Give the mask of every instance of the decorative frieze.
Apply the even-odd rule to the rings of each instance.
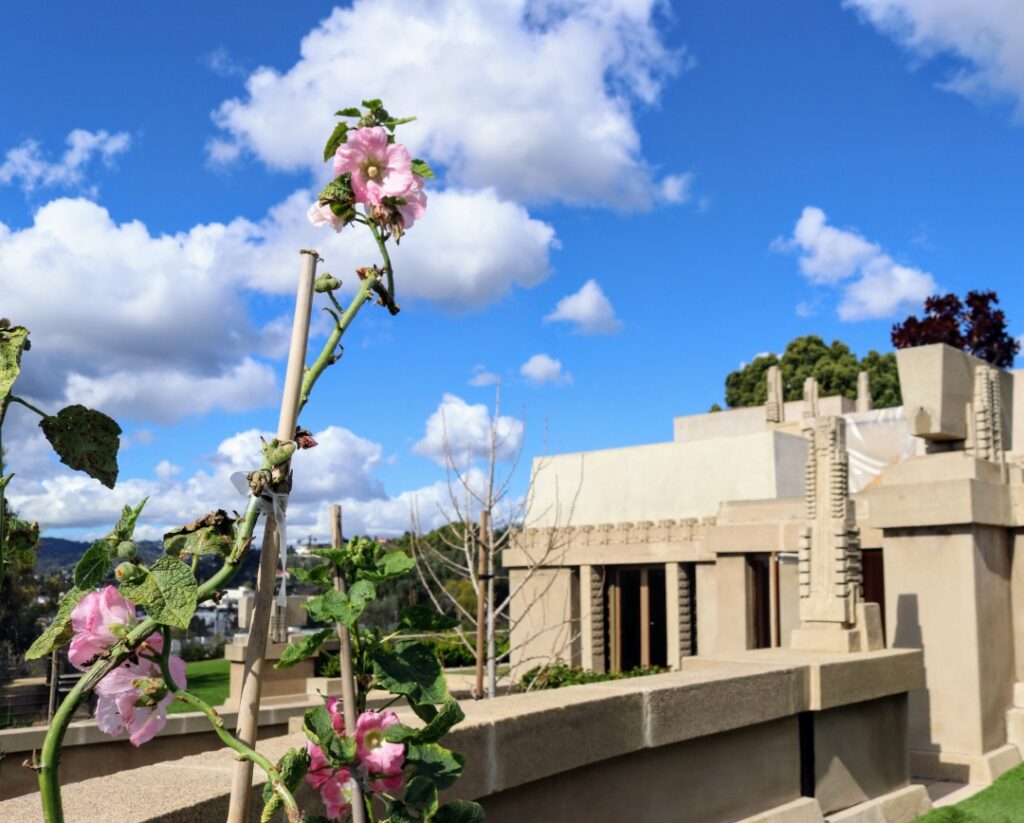
[[[1002,464],[1005,460],[1003,440],[1004,424],[999,370],[991,365],[977,365],[974,371],[974,387],[972,408],[968,417],[971,425],[971,436],[968,445],[969,451],[979,458]]]
[[[768,367],[767,376],[767,388],[766,419],[769,424],[776,424],[784,422],[785,416],[783,383],[780,369],[778,365]]]
[[[512,545],[534,555],[538,550],[543,551],[554,547],[563,548],[571,547],[682,542],[703,541],[708,527],[716,523],[714,516],[705,518],[669,519],[657,521],[637,521],[561,527],[557,528],[548,527],[520,529],[513,535]]]

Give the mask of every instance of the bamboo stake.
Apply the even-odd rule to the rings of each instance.
[[[487,545],[487,509],[481,510],[480,537],[478,542],[477,607],[476,664],[476,677],[475,698],[480,699],[484,697],[485,622],[487,563],[487,554],[490,548],[484,549]]]
[[[262,680],[262,673],[268,638],[270,612],[280,549],[275,518],[271,512],[266,515],[259,569],[245,659],[236,735],[246,745],[253,747],[257,737]],[[316,251],[302,250],[291,341],[276,439],[282,442],[294,440],[305,364],[316,266],[319,258]],[[253,762],[241,759],[236,765],[233,774],[227,823],[248,823],[252,784]]]
[[[357,722],[351,644],[348,628],[339,622],[336,627],[339,638],[339,650],[343,711],[346,735],[355,736]],[[331,508],[332,538],[332,548],[341,549],[343,544],[342,529],[342,513],[340,505],[334,504]],[[353,791],[352,796],[352,823],[366,823],[366,811],[363,804],[363,796],[361,791]],[[340,570],[336,564],[337,572],[334,579],[334,586],[337,591],[344,594],[346,590],[345,580]]]

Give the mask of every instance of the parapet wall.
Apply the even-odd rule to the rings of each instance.
[[[920,652],[888,651],[844,656],[762,651],[727,660],[693,658],[681,672],[463,704],[467,717],[447,741],[468,758],[466,772],[453,793],[482,802],[489,823],[568,820],[721,823],[770,812],[772,821],[822,821],[822,814],[895,800],[918,815],[929,807],[923,787],[909,787],[905,746],[906,692],[922,683]],[[121,802],[131,811],[118,819],[130,823],[183,823],[224,820],[233,762],[229,752],[219,750],[78,783],[64,795],[68,822],[97,820],[96,811]],[[0,802],[0,820],[41,821],[37,795]],[[304,739],[295,733],[261,741],[260,750],[273,760]],[[912,816],[875,815],[864,819],[901,823]],[[316,810],[317,802],[304,788],[303,803]],[[787,817],[790,807],[801,817]]]

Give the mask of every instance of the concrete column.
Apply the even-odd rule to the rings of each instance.
[[[923,648],[926,688],[910,692],[909,738],[912,770],[918,776],[988,782],[1020,754],[1006,752],[1006,712],[1012,705],[1015,676],[1009,535],[1005,528],[974,523],[943,528],[885,529],[883,538],[888,640],[892,648]]]
[[[694,611],[696,618],[697,644],[697,653],[701,655],[713,654],[717,648],[718,617],[717,590],[717,563],[696,563],[695,567],[696,607]]]
[[[666,626],[667,664],[669,668],[674,670],[679,668],[681,655],[681,628],[680,587],[679,580],[684,572],[679,563],[666,563],[665,568]]]
[[[751,608],[748,595],[748,570],[745,555],[719,555],[716,566],[717,636],[714,652],[725,652],[745,650],[750,647],[751,631]]]
[[[602,568],[590,565],[581,565],[579,573],[580,584],[579,588],[580,606],[580,631],[581,667],[600,673],[605,672],[604,646],[605,610],[603,592],[603,583]]]

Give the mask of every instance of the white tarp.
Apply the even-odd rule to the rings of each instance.
[[[849,489],[851,493],[856,493],[871,485],[886,466],[901,462],[912,456],[923,453],[924,441],[911,435],[903,406],[862,412],[843,414],[846,424],[846,439],[849,458]]]

